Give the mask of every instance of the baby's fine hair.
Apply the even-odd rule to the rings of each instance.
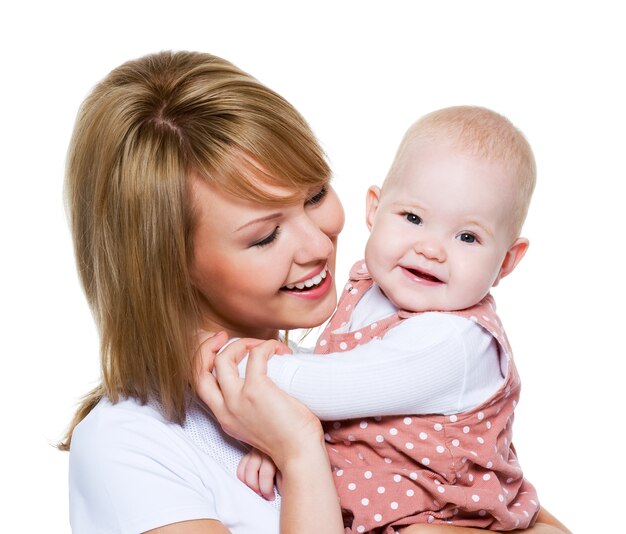
[[[516,204],[512,209],[512,218],[517,235],[521,231],[536,183],[536,162],[531,148],[523,133],[505,117],[487,108],[475,106],[455,106],[434,111],[420,118],[407,131],[400,145],[385,182],[393,180],[399,160],[409,145],[420,140],[428,140],[436,142],[451,143],[457,148],[474,156],[497,162],[514,171],[518,182],[518,192]]]

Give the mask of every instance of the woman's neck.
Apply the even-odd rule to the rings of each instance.
[[[279,339],[279,330],[259,329],[252,329],[254,330],[246,329],[245,331],[237,329],[234,330],[230,329],[225,329],[229,336],[229,338],[252,338],[264,340],[274,339],[277,340]]]
[[[224,330],[228,335],[229,338],[252,338],[264,340],[273,339],[279,339],[279,329],[241,327],[241,325],[227,324],[222,321],[217,321],[206,318],[202,322],[202,330],[213,333],[217,333]]]

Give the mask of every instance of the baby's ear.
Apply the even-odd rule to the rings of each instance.
[[[366,224],[369,230],[371,230],[373,224],[374,216],[378,208],[380,197],[380,188],[377,186],[371,186],[368,190],[366,196]]]
[[[529,246],[529,241],[525,238],[519,237],[508,250],[501,266],[500,271],[493,285],[495,287],[501,279],[511,273],[519,263],[525,254]]]

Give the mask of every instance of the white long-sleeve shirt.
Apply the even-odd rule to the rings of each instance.
[[[503,383],[507,368],[501,368],[497,343],[489,333],[473,321],[448,313],[428,312],[407,319],[387,333],[382,339],[372,341],[345,352],[320,355],[305,353],[272,357],[268,365],[268,375],[279,387],[305,404],[320,418],[326,420],[345,419],[354,417],[436,413],[443,414],[459,413],[477,405],[490,397]],[[373,286],[360,300],[345,331],[355,331],[398,311],[380,291],[377,286]]]

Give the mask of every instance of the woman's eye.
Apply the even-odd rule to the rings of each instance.
[[[406,213],[405,216],[406,220],[414,224],[419,225],[422,223],[422,219],[417,215],[412,213]]]
[[[473,234],[468,232],[465,232],[460,234],[456,237],[461,241],[467,243],[473,243],[478,242],[478,241],[477,237]]]
[[[323,186],[318,193],[309,198],[305,201],[305,206],[310,206],[318,204],[322,201],[327,194],[328,191],[327,186]]]
[[[272,232],[271,234],[264,238],[259,241],[252,243],[253,244],[249,247],[263,247],[268,245],[275,241],[278,236],[280,233],[280,228],[278,225]]]

